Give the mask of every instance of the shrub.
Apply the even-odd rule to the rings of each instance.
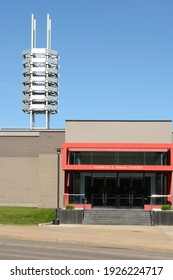
[[[64,208],[67,210],[74,210],[76,208],[72,205],[68,205]]]
[[[171,210],[171,205],[167,204],[163,205],[162,204],[161,210]]]

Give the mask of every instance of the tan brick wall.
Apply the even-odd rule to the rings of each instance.
[[[47,208],[52,207],[56,208],[57,206],[57,199],[59,202],[59,200],[58,196],[60,191],[59,190],[57,195],[58,185],[57,179],[58,180],[57,172],[58,168],[58,164],[57,155],[45,155],[45,154],[39,156],[39,195],[38,193],[39,200],[39,207]],[[64,188],[63,187],[63,177],[61,172],[60,175],[60,185],[61,193]]]
[[[41,155],[36,158],[0,158],[0,205],[35,206],[41,208],[56,208],[57,204],[57,155]],[[62,171],[60,173],[60,188],[59,192],[61,195],[59,206],[63,208],[63,201],[64,183],[64,179]]]
[[[39,207],[55,207],[56,205],[56,194],[57,180],[56,176],[57,172],[57,156],[55,155],[47,155],[43,154],[45,155],[39,155],[39,167],[38,171],[39,177],[39,182],[38,186],[39,194],[38,196],[39,200]]]
[[[31,206],[56,208],[57,204],[57,172],[58,168],[57,149],[61,147],[65,137],[65,131],[49,131],[5,131],[0,131],[0,205],[8,205]],[[62,207],[64,184],[63,172],[61,170],[60,183],[60,192],[62,196],[60,199],[60,206]]]
[[[11,131],[6,132],[0,131],[0,157],[34,157],[39,155],[40,154],[56,154],[57,152],[57,148],[60,148],[65,140],[65,132],[63,131],[58,131],[54,130],[56,131],[40,131],[33,133],[32,131],[28,131],[18,132]]]
[[[36,187],[38,184],[38,158],[16,158],[12,157],[4,158],[0,157],[0,205],[18,205],[23,206],[38,206],[38,188]]]

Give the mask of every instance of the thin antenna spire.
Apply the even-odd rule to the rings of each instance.
[[[34,14],[32,14],[31,21],[31,49],[34,48],[36,48],[36,19],[34,19]]]
[[[47,14],[47,49],[51,49],[51,19],[49,18],[49,14]]]

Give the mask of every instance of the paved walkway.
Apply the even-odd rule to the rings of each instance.
[[[153,227],[149,226],[124,226],[90,225],[53,225],[31,226],[10,226],[0,225],[0,237],[6,238],[10,238],[28,240],[35,240],[46,241],[70,244],[79,244],[99,246],[103,247],[126,248],[141,249],[149,251],[166,251],[173,252],[173,226],[157,226]]]

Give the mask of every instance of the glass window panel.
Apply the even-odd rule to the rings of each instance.
[[[156,152],[145,152],[145,165],[160,165],[159,163],[160,159]]]
[[[160,195],[164,194],[164,184],[163,175],[162,173],[158,173],[157,175],[156,173],[156,194],[159,194]],[[167,198],[161,197],[159,198],[155,198],[155,204],[163,204],[167,203]]]
[[[111,164],[116,165],[168,165],[168,158],[169,154],[166,152],[130,152],[105,152],[107,151],[101,152],[96,152],[94,151],[90,152],[82,151],[80,152],[70,152],[70,164],[100,164],[107,165]]]
[[[140,165],[138,164],[143,165],[144,163],[144,153],[142,152],[120,152],[119,155],[119,164],[125,165],[123,164],[132,165]]]
[[[113,152],[92,152],[92,164],[115,164],[115,153]]]
[[[91,152],[70,152],[70,164],[80,164],[78,165],[82,164],[80,165],[85,164],[91,164]]]
[[[128,165],[130,162],[129,152],[120,152],[119,155],[119,164],[122,165]]]
[[[163,165],[168,165],[168,156],[169,154],[165,152],[163,154]]]
[[[78,158],[78,162],[75,164],[91,164],[91,152],[80,152]]]
[[[74,164],[74,153],[72,152],[70,152],[70,159],[69,163],[72,164]]]
[[[114,153],[115,157],[115,165],[118,165],[119,163],[119,152],[116,152]]]
[[[144,152],[130,152],[130,156],[129,154],[130,158],[130,164],[135,165],[143,165],[144,163]]]

